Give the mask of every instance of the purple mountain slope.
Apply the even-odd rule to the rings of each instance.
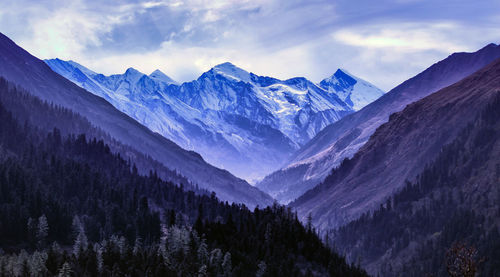
[[[458,82],[409,105],[402,111],[392,114],[388,122],[380,126],[361,149],[350,160],[346,160],[319,185],[306,193],[291,204],[302,218],[311,213],[315,223],[322,229],[338,227],[368,211],[378,207],[386,199],[405,185],[405,180],[413,180],[439,153],[442,147],[454,140],[457,135],[490,101],[500,89],[500,58],[483,69]]]

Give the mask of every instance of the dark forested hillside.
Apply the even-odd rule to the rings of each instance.
[[[430,274],[437,276],[447,276],[449,257],[448,250],[458,244],[465,245],[462,249],[476,249],[477,253],[471,257],[479,270],[479,276],[499,276],[500,258],[500,90],[473,122],[466,126],[452,143],[443,148],[435,161],[427,166],[414,183],[409,183],[377,210],[370,214],[365,214],[360,218],[330,233],[331,242],[342,252],[347,253],[350,259],[358,260],[374,274],[378,272],[383,276],[423,276]],[[456,276],[475,276],[473,275],[454,275]]]
[[[65,109],[47,104],[18,91],[3,80],[0,80],[0,231],[0,276],[120,276],[126,274],[132,276],[365,276],[364,272],[345,263],[344,259],[325,247],[312,228],[302,226],[295,214],[280,205],[251,211],[244,206],[220,202],[214,195],[198,194],[159,177],[155,170],[143,176],[134,164],[113,151],[101,138],[92,136],[96,131],[79,116]],[[40,125],[52,117],[53,123],[68,123],[48,131],[50,124]],[[71,134],[79,124],[89,129],[87,134]]]
[[[116,140],[100,129],[94,126],[85,118],[68,109],[46,103],[35,97],[31,96],[21,88],[14,86],[0,77],[0,100],[4,105],[20,123],[28,122],[40,130],[51,131],[55,128],[59,130],[62,136],[73,134],[87,134],[88,137],[94,137],[103,141],[110,147],[113,152],[118,153],[126,160],[133,160],[140,174],[147,174],[151,170],[156,171],[160,178],[179,184],[182,183],[189,189],[196,190],[200,193],[208,193],[201,190],[197,190],[195,185],[179,174],[165,167],[165,166],[131,147],[123,144]]]

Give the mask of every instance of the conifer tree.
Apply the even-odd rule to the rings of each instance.
[[[44,213],[43,215],[38,218],[37,232],[36,234],[38,243],[40,247],[43,247],[47,238],[49,230],[49,227],[47,219]]]
[[[71,277],[73,271],[72,271],[70,266],[68,262],[65,262],[60,269],[58,275],[58,277]]]
[[[231,256],[230,252],[226,252],[226,253],[224,256],[223,263],[222,261],[223,276],[232,276],[232,265]]]

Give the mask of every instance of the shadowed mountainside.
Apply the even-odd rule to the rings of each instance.
[[[378,128],[367,143],[360,149],[352,159],[347,159],[325,179],[325,181],[296,200],[291,206],[296,208],[302,218],[309,214],[313,217],[315,225],[322,229],[338,227],[358,217],[363,213],[375,208],[392,194],[401,189],[407,179],[412,180],[424,169],[425,165],[435,159],[443,145],[451,142],[457,135],[459,131],[475,118],[477,114],[500,88],[500,59],[496,61],[470,76],[423,99],[409,105],[402,111],[391,115],[389,121]]]

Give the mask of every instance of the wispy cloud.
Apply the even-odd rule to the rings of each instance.
[[[491,41],[498,41],[500,18],[495,12],[500,9],[500,5],[496,0],[468,2],[455,0],[383,0],[379,1],[363,0],[356,1],[298,0],[150,0],[146,1],[132,0],[118,1],[78,0],[74,1],[52,0],[8,0],[0,2],[0,29],[31,52],[42,58],[58,57],[75,60],[105,74],[121,72],[131,66],[146,72],[159,68],[181,82],[196,78],[200,73],[221,62],[230,61],[253,72],[280,77],[306,76],[316,81],[332,73],[338,67],[344,67],[382,87],[388,89],[454,51],[468,51],[476,49]]]
[[[461,38],[479,32],[485,32],[491,36],[486,35],[485,39],[494,39],[494,34],[500,30],[500,27],[494,29],[486,30],[483,28],[471,28],[455,22],[444,22],[425,23],[415,22],[395,22],[365,26],[360,26],[353,28],[345,28],[334,33],[333,37],[340,42],[349,45],[372,49],[381,49],[385,48],[398,51],[407,52],[434,50],[448,53],[463,50],[474,50],[468,48],[472,46],[468,41]]]
[[[388,89],[414,75],[430,65],[454,52],[473,51],[491,42],[499,42],[500,25],[492,26],[473,26],[456,21],[414,22],[393,21],[366,25],[349,27],[333,32],[332,37],[339,48],[350,48],[355,52],[349,62],[349,66],[352,70],[377,81],[380,86]]]

